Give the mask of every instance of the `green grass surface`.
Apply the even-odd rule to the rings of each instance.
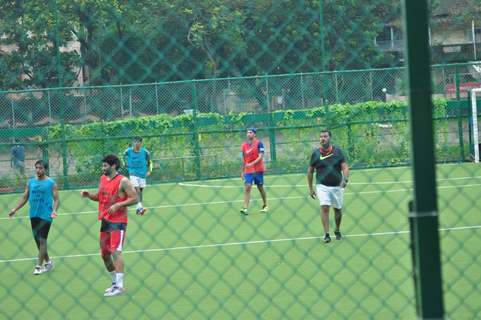
[[[145,191],[144,202],[150,209],[144,217],[137,217],[131,208],[124,254],[126,266],[125,285],[128,293],[120,297],[103,298],[103,290],[111,283],[98,253],[98,237],[99,223],[96,218],[96,203],[80,198],[78,191],[61,191],[60,216],[54,221],[49,238],[49,252],[56,264],[54,272],[38,276],[32,275],[36,250],[26,215],[27,207],[21,210],[15,219],[6,219],[6,212],[18,201],[19,195],[2,195],[0,199],[4,214],[0,220],[1,239],[0,262],[0,318],[31,319],[35,317],[57,319],[113,318],[198,319],[254,318],[277,319],[285,318],[300,319],[340,318],[415,319],[414,294],[409,246],[407,203],[411,196],[412,181],[409,168],[353,171],[345,196],[345,212],[342,229],[347,238],[325,245],[319,240],[322,233],[318,202],[307,197],[305,175],[266,176],[270,213],[260,213],[259,193],[254,189],[249,217],[242,217],[239,213],[242,203],[242,184],[240,179],[149,186]],[[442,262],[446,309],[450,319],[472,319],[481,317],[481,218],[480,209],[481,167],[472,164],[438,166],[438,186],[440,211]]]

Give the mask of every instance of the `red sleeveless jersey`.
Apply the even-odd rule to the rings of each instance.
[[[241,147],[241,149],[243,156],[244,165],[250,163],[254,161],[258,158],[259,154],[259,143],[263,150],[263,144],[258,139],[254,139],[251,144],[244,142]],[[245,166],[244,173],[264,172],[265,169],[263,159],[261,159],[257,164],[252,167],[246,168]]]
[[[99,201],[98,212],[99,210],[98,218],[99,220],[104,219],[110,222],[123,223],[127,223],[128,220],[127,215],[127,207],[122,207],[117,211],[113,213],[109,214],[108,210],[113,204],[121,202],[127,200],[127,194],[123,197],[119,197],[120,183],[124,177],[120,175],[115,176],[112,180],[109,180],[107,176],[102,175],[100,179],[99,189],[98,193]]]

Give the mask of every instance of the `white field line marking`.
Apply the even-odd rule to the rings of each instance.
[[[215,185],[192,183],[178,183],[178,185],[186,187],[212,188],[227,188],[242,189],[244,185],[240,184],[236,186],[228,185]],[[392,181],[364,182],[350,182],[349,185],[375,185],[396,184],[408,184],[413,183],[413,180],[404,180],[396,181]],[[291,184],[289,185],[265,185],[265,188],[283,188],[302,187],[306,187],[306,184]],[[473,177],[466,177],[446,178],[442,178],[436,180],[438,181],[454,181],[459,180],[480,179],[481,176],[475,176]]]
[[[287,238],[263,240],[258,240],[238,242],[232,242],[213,244],[188,246],[184,246],[164,248],[143,249],[135,250],[128,250],[122,252],[125,254],[141,253],[152,252],[164,252],[186,250],[190,250],[212,248],[220,248],[234,246],[240,246],[262,244],[287,242],[313,240],[317,240],[323,238],[320,236],[305,236],[307,237]],[[400,235],[410,233],[406,230],[401,231],[394,231],[345,235],[346,238],[363,237],[392,236]],[[55,256],[51,256],[52,259],[64,259],[86,257],[95,256],[99,256],[99,253],[90,253],[86,254],[79,254]],[[465,226],[445,228],[440,228],[439,231],[458,231],[474,229],[480,229],[481,225],[473,225],[471,226]],[[36,260],[36,257],[10,259],[4,260],[0,260],[0,263],[7,263]]]
[[[144,208],[151,209],[176,208],[187,207],[204,206],[224,204],[231,203],[241,203],[244,201],[240,199],[238,200],[221,201],[203,202],[199,202],[179,204],[174,204],[146,207]],[[375,194],[381,194],[403,192],[414,190],[411,188],[401,188],[403,189],[381,190],[366,191],[354,192],[345,192],[344,195],[348,195]],[[90,211],[70,212],[58,213],[58,216],[69,216],[89,214],[96,214],[97,212],[95,209]],[[477,187],[481,186],[481,183],[477,184],[471,184],[459,186],[440,186],[436,189],[451,189],[464,188]],[[306,199],[310,197],[307,195],[305,196],[292,196],[284,197],[268,198],[269,201],[273,201],[295,199]],[[15,216],[11,218],[7,217],[0,217],[0,220],[23,219],[29,218],[29,216]],[[251,202],[260,201],[259,199],[251,199]]]

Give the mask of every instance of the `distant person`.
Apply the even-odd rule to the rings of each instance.
[[[242,157],[242,171],[241,175],[244,180],[244,206],[240,211],[241,214],[248,215],[248,210],[250,199],[252,184],[256,185],[261,195],[263,203],[262,208],[259,210],[264,213],[268,211],[266,195],[264,187],[264,173],[265,169],[263,160],[264,156],[264,146],[262,142],[256,138],[256,128],[251,128],[247,130],[247,141],[243,142],[241,147]]]
[[[135,189],[137,196],[137,202],[136,215],[143,215],[147,209],[143,207],[142,200],[143,202],[143,190],[146,186],[146,178],[151,175],[152,168],[152,164],[149,151],[146,148],[142,147],[142,137],[134,137],[132,143],[132,147],[127,148],[124,153],[124,162],[129,174],[129,178]]]
[[[24,175],[25,169],[25,147],[16,141],[16,143],[11,149],[11,168],[15,169],[16,171],[22,175]]]
[[[310,196],[313,198],[318,198],[321,206],[321,216],[324,232],[323,242],[327,243],[331,242],[329,231],[329,210],[332,205],[335,215],[335,222],[336,228],[334,232],[336,240],[341,240],[342,236],[340,228],[342,217],[342,213],[344,189],[348,183],[349,173],[349,169],[344,155],[341,149],[335,146],[330,143],[331,133],[328,129],[320,131],[320,147],[315,149],[312,153],[307,173],[307,178]],[[313,188],[313,172],[316,171],[316,189]]]
[[[36,177],[29,179],[26,186],[25,191],[17,206],[8,213],[8,217],[13,217],[17,211],[29,201],[29,213],[33,235],[35,241],[39,252],[37,262],[33,272],[34,275],[39,275],[46,272],[51,271],[54,267],[53,261],[49,258],[47,247],[47,241],[53,218],[57,216],[56,212],[58,208],[59,204],[58,190],[55,181],[47,176],[46,173],[48,166],[43,160],[38,160],[35,164]]]

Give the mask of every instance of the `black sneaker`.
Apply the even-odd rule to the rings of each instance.
[[[338,240],[342,240],[343,238],[342,234],[341,234],[340,230],[336,230],[338,231],[334,231],[334,233],[337,241]]]
[[[323,238],[324,243],[328,243],[332,241],[331,240],[329,233],[326,233]]]
[[[244,215],[248,215],[248,211],[247,208],[244,208],[240,210],[240,213]]]

